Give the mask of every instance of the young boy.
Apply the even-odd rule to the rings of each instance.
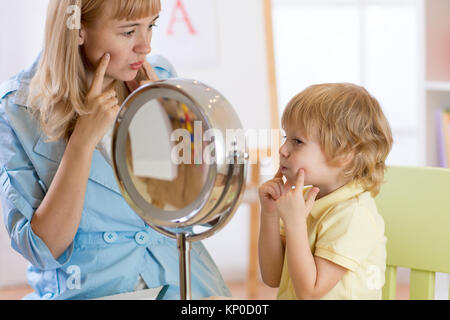
[[[279,287],[278,299],[380,299],[384,279],[386,254],[383,218],[379,215],[373,198],[379,191],[384,175],[386,158],[392,146],[392,137],[390,127],[377,101],[363,88],[351,83],[314,85],[301,92],[290,101],[283,114],[282,125],[286,133],[286,139],[280,149],[280,168],[273,179],[263,184],[259,189],[261,208],[261,221],[259,243],[259,259],[263,282],[272,287]]]

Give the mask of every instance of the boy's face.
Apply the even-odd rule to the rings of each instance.
[[[343,168],[333,167],[328,165],[327,160],[321,148],[318,137],[318,132],[313,132],[309,137],[300,130],[295,130],[291,128],[286,128],[286,135],[285,140],[279,151],[280,157],[280,165],[281,171],[289,183],[294,184],[298,170],[303,169],[305,173],[305,185],[311,185],[320,188],[319,198],[335,190],[343,185],[340,179]]]

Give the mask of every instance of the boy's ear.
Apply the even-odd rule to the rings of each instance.
[[[345,168],[351,164],[355,157],[355,150],[351,150],[350,152],[343,156],[338,160],[338,166],[344,168]]]

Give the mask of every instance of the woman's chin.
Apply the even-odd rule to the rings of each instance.
[[[119,74],[114,78],[119,81],[127,82],[135,80],[137,75],[138,71],[130,70]]]

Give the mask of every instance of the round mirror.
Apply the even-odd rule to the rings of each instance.
[[[189,299],[190,294],[189,267],[189,241],[201,240],[216,232],[228,222],[237,208],[244,190],[247,170],[247,155],[244,135],[240,121],[229,102],[216,90],[195,80],[181,79],[170,79],[149,84],[141,87],[130,95],[123,104],[116,121],[113,135],[112,150],[113,166],[119,186],[127,202],[146,223],[158,231],[177,240],[180,253],[181,298]]]

